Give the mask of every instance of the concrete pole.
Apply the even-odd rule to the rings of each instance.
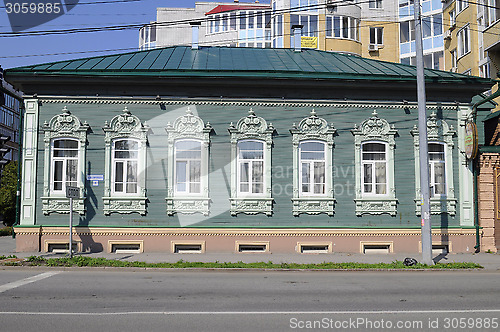
[[[429,265],[433,265],[432,254],[432,238],[430,206],[430,189],[429,174],[428,151],[427,128],[425,82],[423,60],[422,33],[420,0],[414,0],[414,7],[415,31],[416,53],[417,85],[418,115],[419,139],[419,155],[420,177],[421,199],[421,231],[422,253],[422,263]]]
[[[72,238],[73,220],[73,198],[69,198],[70,209],[69,228],[69,253],[71,259],[73,257],[72,244]]]

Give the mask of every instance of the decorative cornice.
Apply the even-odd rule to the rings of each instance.
[[[161,237],[166,236],[175,237],[179,236],[198,237],[242,237],[246,236],[267,237],[378,237],[384,237],[388,236],[401,237],[420,237],[421,233],[420,229],[313,229],[248,229],[244,230],[240,229],[200,229],[178,228],[132,228],[108,227],[104,228],[82,227],[76,226],[73,233],[82,236],[148,236]],[[38,235],[45,236],[51,235],[58,236],[64,236],[69,235],[68,227],[61,227],[39,226],[31,228],[14,228],[16,235]],[[432,235],[437,236],[445,235],[450,236],[475,236],[475,229],[432,229]]]
[[[405,110],[411,109],[416,110],[419,106],[400,102],[375,103],[368,101],[367,102],[357,101],[352,103],[348,101],[343,102],[337,101],[318,100],[312,103],[307,101],[293,100],[285,100],[281,101],[273,100],[251,100],[247,101],[235,100],[167,100],[145,99],[128,99],[124,97],[111,98],[59,97],[44,96],[39,99],[40,102],[45,103],[82,104],[125,104],[130,105],[134,104],[147,105],[162,105],[173,106],[177,105],[184,106],[190,105],[229,106],[233,106],[254,107],[258,106],[273,107],[282,107],[287,108],[296,107],[317,108],[324,107],[347,108],[359,108],[363,109],[370,108],[400,109]],[[457,110],[456,104],[445,105],[439,104],[427,104],[426,108],[432,110]]]

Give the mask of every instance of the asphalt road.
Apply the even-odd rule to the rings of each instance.
[[[500,273],[495,271],[444,272],[440,271],[412,272],[238,271],[190,271],[91,269],[47,269],[7,268],[0,271],[0,331],[245,331],[335,330],[340,327],[348,330],[451,330],[500,330]]]

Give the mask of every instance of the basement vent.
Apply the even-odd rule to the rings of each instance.
[[[47,243],[47,252],[56,253],[68,253],[69,251],[69,242],[65,243]],[[73,252],[77,252],[78,247],[77,243],[73,243],[72,246]]]
[[[432,253],[435,254],[448,254],[449,252],[449,246],[446,244],[433,244],[432,247]]]
[[[115,243],[111,245],[111,252],[119,254],[124,253],[141,253],[141,244],[139,243]]]
[[[174,253],[202,253],[202,244],[175,244],[174,247]]]
[[[391,252],[391,245],[389,244],[364,244],[363,247],[363,253],[366,254],[387,254]]]
[[[328,253],[329,251],[329,245],[301,245],[300,248],[300,252],[303,253]]]
[[[260,252],[267,252],[267,245],[265,244],[239,244],[238,247],[238,252],[253,252],[251,253]]]

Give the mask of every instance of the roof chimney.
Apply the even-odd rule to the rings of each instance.
[[[297,52],[301,52],[301,31],[303,27],[303,25],[293,25],[292,27],[294,35],[294,51]]]
[[[199,48],[199,27],[201,26],[201,22],[197,21],[192,21],[194,22],[190,22],[190,24],[192,28],[192,42],[191,49],[196,50]]]

